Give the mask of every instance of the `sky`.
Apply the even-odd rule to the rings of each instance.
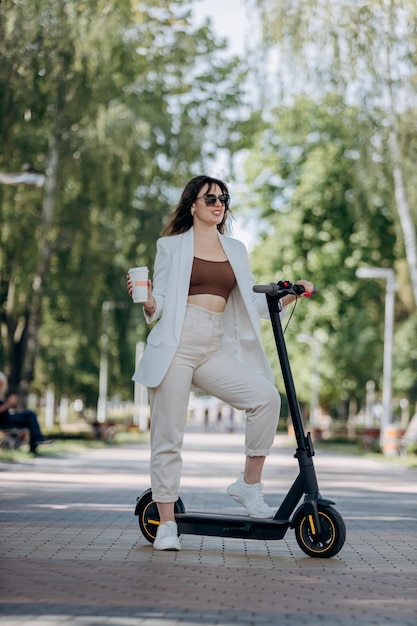
[[[214,30],[220,37],[229,39],[229,48],[232,53],[237,54],[241,53],[244,48],[244,42],[249,30],[250,25],[246,13],[244,0],[196,0],[193,4],[193,12],[198,23],[203,22],[208,16],[212,19]]]
[[[251,25],[246,12],[244,0],[195,0],[193,8],[196,24],[200,24],[210,17],[212,21],[212,27],[217,36],[228,40],[228,53],[238,55],[244,52],[245,44],[245,40],[250,31]],[[233,231],[232,235],[243,242],[250,251],[256,242],[256,220],[252,223],[247,216],[242,216],[234,214]],[[230,187],[232,202],[231,207],[233,211],[233,184]],[[213,175],[220,176],[216,171]]]

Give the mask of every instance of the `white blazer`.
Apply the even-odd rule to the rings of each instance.
[[[157,304],[155,313],[151,316],[144,315],[148,323],[159,320],[149,334],[144,352],[132,379],[148,387],[157,387],[163,379],[173,359],[179,343],[185,315],[194,254],[193,227],[183,234],[158,238],[153,280],[153,294]],[[234,272],[237,284],[229,296],[223,318],[224,331],[223,347],[237,359],[251,364],[268,379],[274,382],[274,378],[262,344],[259,317],[270,318],[265,294],[255,294],[252,289],[254,280],[249,264],[247,250],[242,242],[219,233],[219,240]]]

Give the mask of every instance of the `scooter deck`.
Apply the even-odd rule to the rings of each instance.
[[[286,532],[291,525],[291,520],[283,520],[256,518],[251,518],[247,516],[221,514],[204,512],[192,512],[176,513],[175,516],[178,526],[178,530],[179,534],[186,534],[254,539],[271,540],[278,540],[283,538]]]

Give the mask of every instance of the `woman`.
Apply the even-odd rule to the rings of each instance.
[[[181,454],[190,390],[192,385],[246,413],[245,462],[244,470],[235,483],[228,487],[227,493],[243,506],[250,517],[267,518],[273,517],[273,511],[264,501],[261,479],[262,469],[275,435],[280,411],[280,397],[275,387],[273,375],[261,343],[259,318],[269,316],[265,295],[252,292],[254,281],[249,265],[246,248],[241,242],[224,235],[230,210],[228,188],[223,181],[207,176],[197,176],[188,182],[177,206],[157,243],[153,284],[148,283],[148,300],[143,305],[146,321],[150,323],[159,320],[148,335],[146,348],[132,380],[149,387],[151,415],[151,489],[161,518],[153,548],[161,550],[181,550],[174,513],[174,504],[178,497],[182,461]],[[314,286],[307,281],[299,281],[309,293]],[[128,292],[132,293],[132,283],[128,277]],[[287,296],[284,306],[294,299]]]

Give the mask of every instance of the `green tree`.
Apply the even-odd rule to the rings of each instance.
[[[115,392],[124,386],[132,370],[134,341],[146,333],[144,322],[131,323],[138,310],[129,305],[125,287],[125,273],[131,265],[148,264],[152,269],[155,239],[186,178],[208,167],[219,149],[228,150],[228,136],[240,121],[233,111],[239,102],[243,72],[237,59],[227,59],[221,53],[224,44],[216,41],[207,24],[195,30],[190,22],[190,2],[148,0],[138,5],[128,0],[116,3],[48,0],[11,2],[6,0],[0,7],[0,108],[1,170],[17,171],[26,160],[47,175],[44,189],[1,186],[1,323],[4,330],[1,359],[10,371],[13,386],[19,385],[23,403],[33,377],[40,389],[52,381],[59,393],[76,393],[92,404],[97,396],[99,353],[103,302],[112,302],[108,330],[111,340],[110,384]]]
[[[261,215],[266,225],[262,243],[253,251],[252,258],[255,273],[260,282],[282,279],[296,280],[301,277],[309,277],[320,287],[320,294],[307,303],[299,303],[287,334],[294,366],[301,383],[300,396],[307,403],[310,397],[311,375],[304,366],[306,347],[296,343],[296,335],[300,333],[315,335],[323,343],[320,363],[322,403],[331,407],[354,397],[360,399],[368,379],[379,380],[382,369],[383,304],[384,292],[377,284],[361,284],[354,278],[357,265],[392,265],[395,260],[396,241],[395,214],[388,208],[392,206],[392,190],[385,172],[385,161],[369,139],[375,132],[355,107],[346,107],[342,97],[328,96],[318,103],[300,96],[292,106],[275,108],[274,123],[269,123],[259,139],[257,152],[251,153],[247,167],[248,178],[253,181],[253,205],[262,208]],[[272,341],[267,339],[270,358],[274,360]]]
[[[394,204],[397,210],[399,234],[402,238],[402,255],[406,258],[415,307],[417,303],[417,261],[415,195],[415,182],[407,175],[412,162],[414,148],[407,139],[414,126],[417,71],[417,6],[414,0],[406,0],[400,3],[393,0],[372,0],[368,2],[345,0],[334,2],[330,0],[257,0],[256,4],[260,9],[265,42],[268,47],[278,46],[281,52],[279,73],[288,63],[292,71],[284,75],[284,90],[318,93],[341,93],[346,102],[360,106],[371,122],[377,122],[374,141],[378,141],[379,127],[383,126],[388,131],[385,140],[389,148],[386,157],[394,192]],[[295,75],[299,80],[293,81]]]

